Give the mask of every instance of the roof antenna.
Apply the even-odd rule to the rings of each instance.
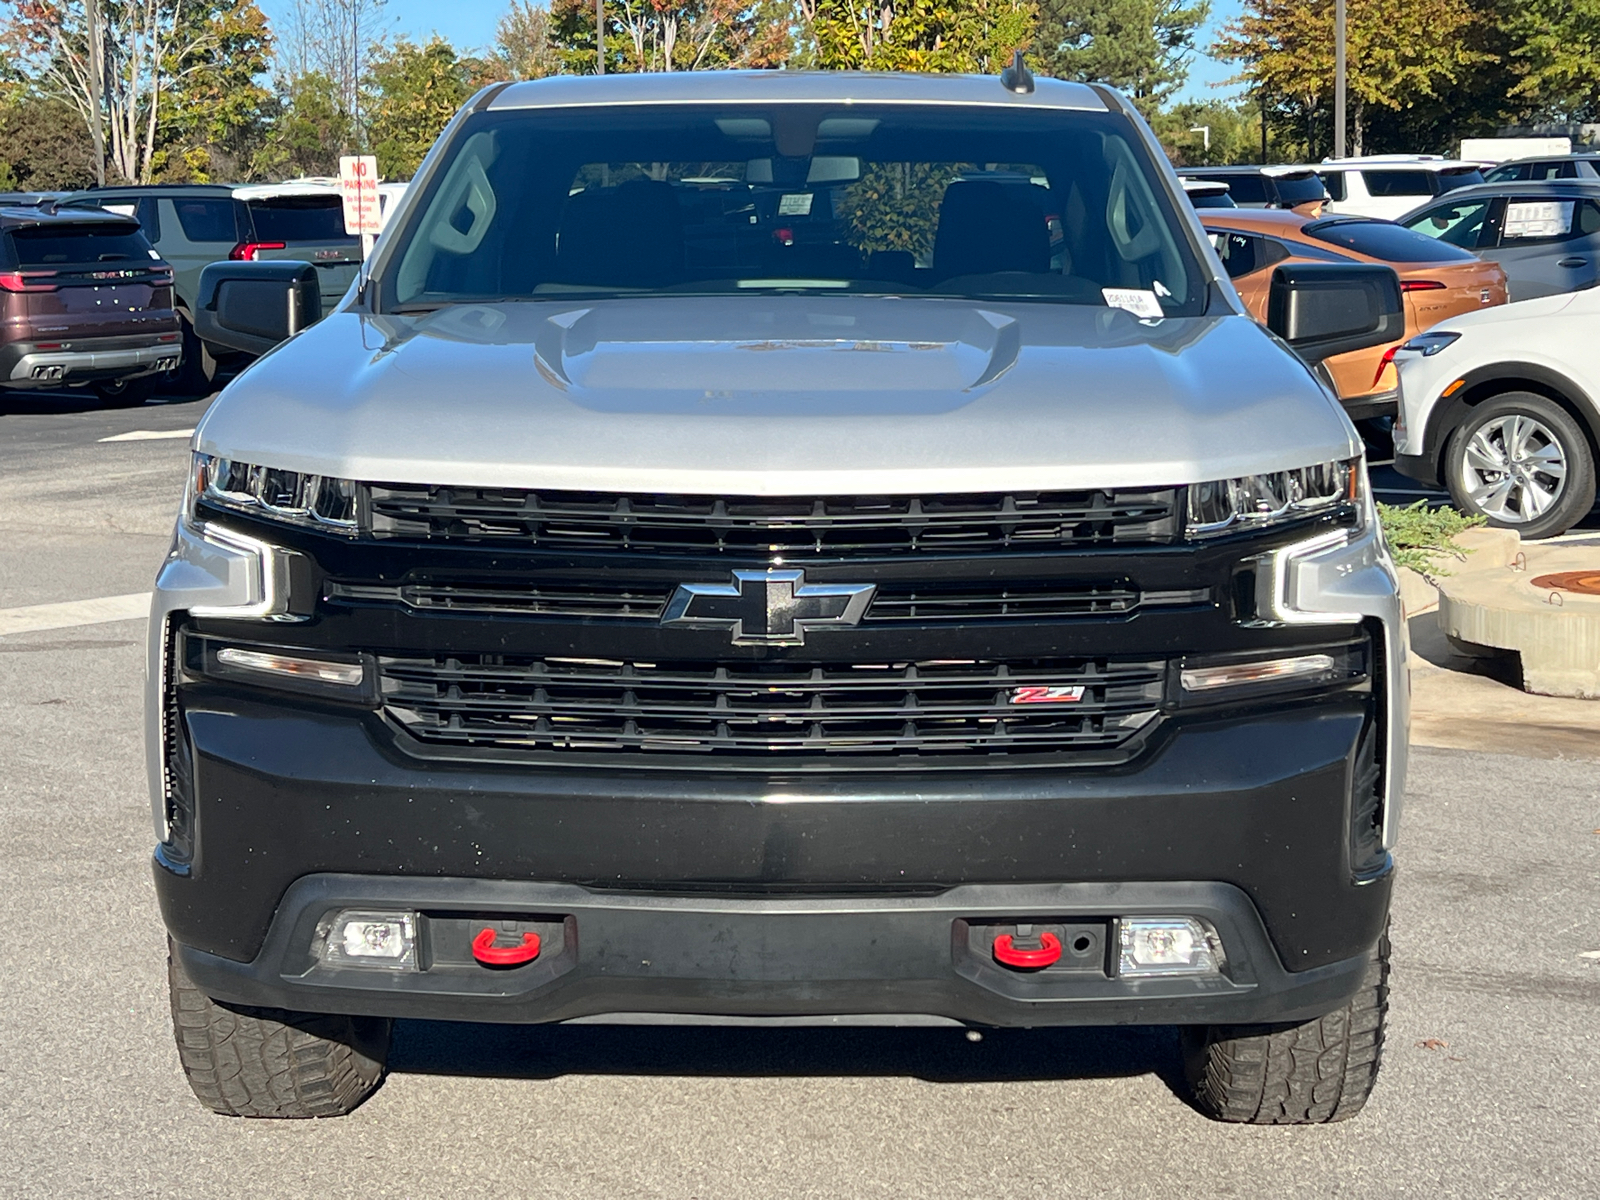
[[[1013,60],[1010,65],[1002,70],[999,81],[1007,90],[1017,94],[1032,94],[1036,88],[1034,78],[1025,64],[1023,51],[1019,49],[1014,52]]]

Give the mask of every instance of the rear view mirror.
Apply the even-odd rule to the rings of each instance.
[[[321,298],[316,269],[310,262],[280,261],[227,261],[210,264],[202,272],[197,299],[195,331],[204,342],[259,356],[321,318]]]
[[[1379,264],[1341,263],[1294,263],[1277,266],[1270,286],[1267,327],[1285,341],[1304,361],[1314,364],[1334,356],[1403,340],[1406,320],[1399,279],[1394,269]]]

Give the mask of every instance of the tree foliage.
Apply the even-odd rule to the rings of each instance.
[[[274,42],[266,17],[255,0],[214,0],[207,4],[190,4],[180,12],[180,21],[188,27],[192,51],[188,63],[169,65],[179,84],[163,95],[159,117],[160,134],[152,165],[154,174],[164,179],[192,179],[199,182],[248,177],[263,140],[265,118],[274,101],[271,92],[257,81],[269,70]]]
[[[1060,78],[1107,83],[1127,93],[1148,118],[1185,83],[1198,29],[1209,16],[1210,0],[1043,0],[1040,22],[1036,40],[1036,58],[1046,73]]]
[[[1442,93],[1492,56],[1473,45],[1473,9],[1457,0],[1347,0],[1347,67],[1352,153],[1363,154],[1369,109],[1401,110]],[[1277,108],[1280,119],[1292,126],[1308,116],[1324,112],[1331,103],[1334,87],[1334,0],[1246,0],[1243,13],[1225,27],[1213,47],[1213,54],[1242,64],[1241,78],[1266,95]]]
[[[1029,46],[1037,21],[1037,6],[1030,0],[817,0],[810,9],[817,64],[823,68],[928,72],[996,72],[1008,61],[1015,50]]]
[[[295,79],[276,107],[270,130],[255,160],[256,173],[269,178],[334,175],[338,173],[340,156],[344,149],[354,143],[351,115],[345,110],[335,82],[319,72],[310,72]]]
[[[1516,47],[1511,52],[1511,67],[1518,77],[1509,95],[1533,105],[1559,120],[1590,121],[1600,115],[1600,0],[1527,0],[1508,6],[1503,27]]]
[[[24,93],[10,96],[0,103],[0,174],[0,188],[36,191],[77,189],[95,184],[94,148],[82,121],[71,107],[61,101]]]
[[[367,105],[370,121],[369,137],[381,177],[410,178],[436,138],[470,94],[467,69],[450,43],[436,36],[421,47],[402,37],[373,62],[365,83],[372,96]]]

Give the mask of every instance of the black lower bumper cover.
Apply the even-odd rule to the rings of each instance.
[[[418,879],[330,874],[305,877],[290,890],[257,959],[247,964],[180,946],[183,966],[202,989],[220,1000],[306,1011],[521,1023],[632,1017],[864,1017],[894,1023],[925,1016],[991,1026],[1246,1023],[1306,1020],[1332,1010],[1355,993],[1366,955],[1300,972],[1287,972],[1273,951],[1256,909],[1239,889],[1216,883],[966,885],[929,898],[719,899],[603,894],[572,885],[465,879]],[[1109,938],[1095,941],[1090,957],[1024,973],[1001,966],[991,956],[993,932],[1017,921],[1105,929],[1108,915],[1200,915],[1217,929],[1227,955],[1220,977],[1127,979],[1105,969],[1116,957]],[[515,968],[484,968],[453,946],[440,953],[423,939],[423,971],[330,967],[316,958],[317,925],[337,910],[421,909],[423,928],[458,929],[517,919],[545,932],[539,958]]]

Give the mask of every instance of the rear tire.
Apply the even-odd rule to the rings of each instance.
[[[1181,1030],[1186,1076],[1196,1108],[1218,1121],[1266,1125],[1331,1123],[1348,1119],[1361,1111],[1373,1088],[1380,1066],[1388,1004],[1389,940],[1386,930],[1373,952],[1358,992],[1344,1007],[1315,1020],[1294,1025],[1189,1027]]]
[[[132,379],[97,384],[94,389],[106,406],[118,408],[137,407],[143,405],[155,391],[159,376],[143,376]]]
[[[168,973],[173,1024],[181,1062],[195,1097],[218,1114],[251,1118],[298,1119],[346,1115],[355,1109],[382,1084],[393,1021],[387,1018],[313,1014],[221,1004],[203,993],[190,981],[169,945]]]
[[[1569,412],[1547,397],[1526,392],[1507,392],[1475,406],[1450,441],[1445,454],[1445,479],[1454,503],[1467,514],[1484,516],[1492,527],[1515,529],[1522,538],[1530,540],[1560,535],[1585,517],[1594,506],[1596,495],[1595,462],[1588,437]],[[1511,450],[1518,449],[1521,459],[1513,459]]]

